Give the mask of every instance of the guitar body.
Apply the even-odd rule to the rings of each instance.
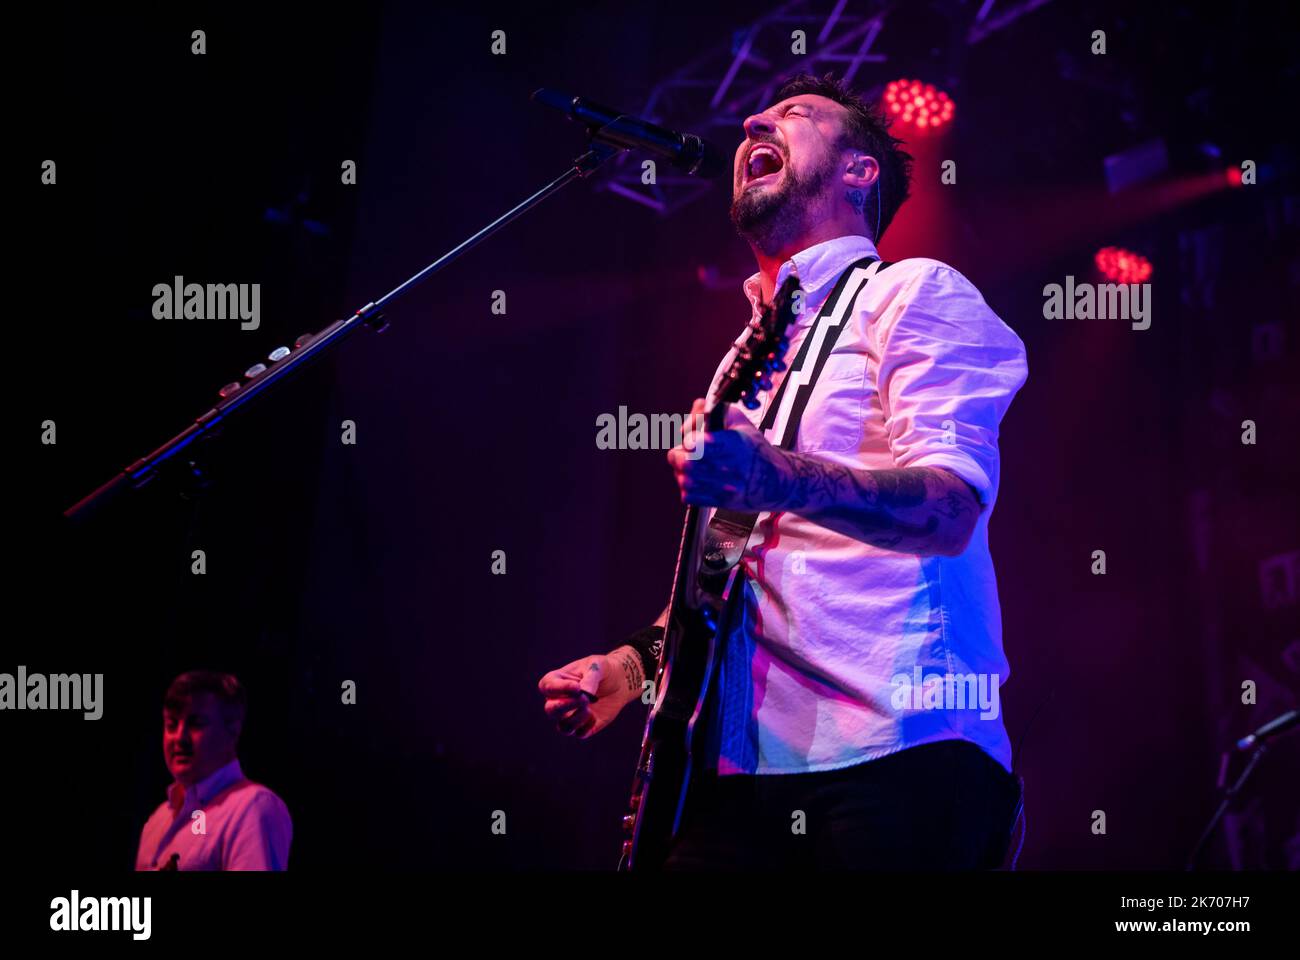
[[[627,813],[622,820],[625,834],[619,870],[659,870],[667,858],[681,822],[696,753],[694,741],[720,650],[719,614],[735,584],[739,563],[725,575],[713,576],[705,588],[698,577],[704,534],[701,509],[692,505],[687,511],[667,613],[664,640],[654,681],[655,701],[647,719]],[[783,355],[789,344],[784,334],[793,320],[792,303],[798,280],[790,275],[761,319],[751,322],[749,338],[737,344],[733,362],[718,387],[707,415],[707,432],[723,429],[727,404],[739,401],[751,409],[758,408],[757,391],[771,389],[771,373],[784,369]]]
[[[696,754],[694,741],[720,647],[715,618],[682,602],[688,593],[684,575],[696,567],[687,561],[699,537],[701,512],[693,507],[688,512],[678,564],[679,569],[665,627],[664,646],[654,684],[655,702],[648,716],[624,827],[628,837],[624,844],[620,870],[657,870],[664,864],[679,826]]]

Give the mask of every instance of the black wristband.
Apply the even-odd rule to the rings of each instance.
[[[619,646],[628,645],[637,650],[643,664],[644,679],[653,680],[656,675],[664,638],[664,628],[656,625],[651,625],[632,634]]]

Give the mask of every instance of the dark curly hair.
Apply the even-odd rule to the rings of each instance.
[[[879,242],[898,210],[910,194],[913,157],[901,148],[903,141],[889,134],[891,120],[874,109],[856,92],[830,73],[821,78],[806,74],[794,75],[783,82],[776,96],[777,102],[799,95],[819,95],[840,104],[847,109],[841,146],[855,148],[872,156],[880,166],[877,196],[880,204],[878,212],[875,204],[867,203],[864,213],[874,241]],[[876,232],[877,211],[880,231]]]
[[[207,693],[212,694],[218,702],[223,716],[227,722],[238,720],[242,725],[247,707],[247,694],[239,680],[232,674],[203,670],[185,672],[174,679],[168,688],[164,697],[164,707],[167,711],[178,714],[183,712],[191,699],[196,695]]]

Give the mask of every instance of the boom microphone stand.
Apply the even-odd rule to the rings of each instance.
[[[367,303],[348,318],[337,321],[315,334],[299,337],[292,350],[283,347],[273,353],[261,371],[221,390],[222,401],[198,417],[191,425],[146,456],[140,458],[63,513],[70,521],[83,522],[126,492],[142,488],[169,466],[194,479],[203,477],[196,463],[180,456],[197,441],[211,435],[222,422],[272,390],[307,365],[333,349],[365,325],[380,333],[388,326],[383,314],[397,301],[454,260],[574,180],[586,178],[606,160],[629,147],[616,137],[621,124],[615,122],[588,129],[590,150],[578,157],[567,171],[375,301]]]
[[[1234,800],[1240,794],[1252,772],[1268,750],[1266,741],[1287,732],[1300,725],[1300,711],[1292,709],[1275,718],[1251,734],[1237,741],[1235,746],[1238,751],[1249,751],[1248,760],[1234,782],[1228,787],[1224,777],[1231,754],[1225,751],[1221,770],[1219,788],[1223,791],[1220,802],[1209,822],[1202,832],[1185,865],[1185,871],[1192,871],[1211,836]]]

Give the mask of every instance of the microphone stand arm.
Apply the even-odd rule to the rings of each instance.
[[[386,328],[385,311],[426,279],[574,180],[586,178],[610,157],[625,148],[600,138],[599,130],[591,131],[590,149],[564,173],[378,299],[368,303],[346,319],[339,320],[313,335],[298,339],[292,351],[240,385],[178,434],[125,469],[63,512],[68,520],[83,522],[125,492],[143,487],[199,440],[213,434],[218,425],[344,341],[358,329],[366,325],[381,333]],[[197,468],[190,462],[189,472],[197,476]]]

